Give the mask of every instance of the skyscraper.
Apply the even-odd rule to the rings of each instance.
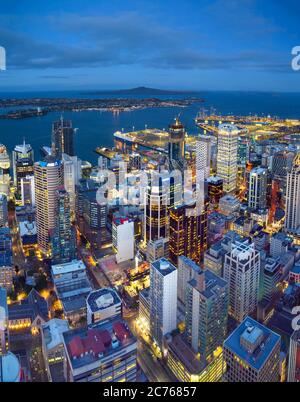
[[[152,263],[150,269],[150,332],[152,337],[161,349],[163,344],[163,337],[177,328],[177,269],[166,259],[163,258]]]
[[[285,227],[288,232],[295,232],[300,225],[300,153],[298,153],[293,162],[293,165],[287,176],[286,205],[286,209],[285,214],[286,214],[285,221]]]
[[[61,119],[53,123],[52,128],[52,144],[54,145],[56,157],[60,159],[62,158],[62,154],[64,153],[70,156],[74,156],[74,136],[75,130],[72,126],[72,120],[64,120],[62,116]]]
[[[267,181],[268,179],[267,170],[263,168],[255,168],[250,171],[249,181],[248,202],[248,206],[253,209],[262,209],[266,208],[267,196]]]
[[[221,124],[218,129],[218,141],[217,164],[217,173],[220,178],[223,179],[223,188],[224,192],[229,193],[235,191],[237,186],[237,161],[238,139],[238,135],[239,131],[237,127],[231,124]]]
[[[2,194],[0,194],[0,226],[4,226],[7,225],[8,221],[8,210],[7,199],[6,195]]]
[[[156,240],[160,238],[168,237],[168,193],[167,189],[163,184],[162,178],[159,178],[157,185],[151,184],[147,186],[146,193],[146,201],[144,219],[144,237],[145,241]]]
[[[258,302],[259,281],[260,273],[260,253],[254,249],[254,244],[236,242],[231,245],[231,252],[225,255],[224,268],[224,279],[228,282],[229,290],[229,314],[235,319],[240,322],[248,315],[256,310]]]
[[[13,168],[14,184],[17,188],[17,192],[18,196],[21,196],[21,179],[27,176],[33,176],[34,166],[33,168],[34,162],[34,153],[31,145],[25,143],[25,139],[22,145],[16,145],[14,149],[12,158]]]
[[[54,264],[60,264],[69,262],[75,259],[76,254],[75,233],[73,228],[71,224],[70,207],[70,199],[69,195],[63,186],[57,189],[56,194],[55,226],[51,234],[52,250],[52,260]]]
[[[75,193],[75,189],[79,182],[82,176],[81,164],[81,160],[76,156],[70,156],[66,154],[62,154],[62,159],[64,167],[64,186],[70,197],[70,203],[71,213],[75,215],[76,200]]]
[[[10,160],[9,155],[5,146],[6,145],[0,144],[0,193],[4,194],[8,196],[9,195],[10,187]]]
[[[36,162],[34,166],[35,187],[36,207],[36,216],[37,230],[38,244],[42,252],[47,255],[51,255],[51,249],[50,232],[55,228],[56,220],[57,194],[57,189],[63,185],[63,166],[61,161],[52,156],[47,156],[44,161]]]
[[[187,342],[196,353],[200,352],[200,358],[205,362],[209,361],[213,358],[213,354],[217,348],[222,347],[227,331],[228,303],[228,287],[226,281],[216,275],[208,270],[198,272],[192,280],[187,283],[186,296],[186,308],[185,331]]]
[[[179,256],[184,255],[199,264],[207,247],[207,203],[205,203],[204,208],[198,207],[194,204],[181,206],[170,210],[170,218],[169,257],[173,264],[177,265]]]
[[[196,171],[203,171],[204,173],[204,179],[208,178],[210,174],[211,154],[211,137],[206,135],[200,135],[197,137],[196,144]]]
[[[227,382],[279,382],[279,368],[280,346],[281,340],[280,336],[263,325],[247,316],[244,321],[235,329],[225,341],[223,350],[224,360],[224,380]]]
[[[185,133],[186,135],[185,129],[183,125],[180,121],[178,117],[176,117],[175,122],[169,126],[169,139],[168,150],[169,160],[171,165],[171,169],[175,168],[184,169],[185,144]]]

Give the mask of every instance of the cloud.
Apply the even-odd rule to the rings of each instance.
[[[7,64],[9,69],[64,69],[88,67],[103,67],[129,65],[141,65],[148,68],[189,70],[198,69],[252,69],[272,71],[289,71],[289,54],[285,57],[279,53],[251,51],[237,51],[233,53],[225,52],[221,46],[214,48],[207,46],[204,34],[192,32],[182,29],[169,27],[148,17],[143,16],[136,12],[126,12],[113,16],[83,16],[72,14],[65,14],[54,16],[40,17],[45,19],[45,26],[59,34],[60,40],[42,39],[0,28],[1,45],[5,46],[7,53]],[[237,3],[243,6],[240,23],[247,20],[247,28],[251,31],[253,26],[258,27],[261,32],[264,27],[272,28],[263,17],[255,16],[249,6],[252,0],[218,0],[210,9],[211,13],[223,7],[224,17],[229,21],[230,17],[234,12],[234,7]],[[48,78],[59,78],[49,75],[44,75]]]

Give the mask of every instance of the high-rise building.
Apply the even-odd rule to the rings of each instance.
[[[225,256],[224,265],[224,279],[228,282],[229,290],[229,314],[235,319],[240,322],[243,321],[246,316],[252,313],[256,310],[258,302],[259,283],[260,273],[260,256],[259,252],[255,250],[254,244],[236,242],[231,245],[231,251]]]
[[[61,119],[53,123],[52,128],[52,144],[54,145],[56,158],[62,159],[62,154],[64,153],[70,156],[74,156],[74,136],[75,130],[72,126],[72,121],[68,120],[64,120],[62,116]]]
[[[8,352],[9,346],[9,338],[8,321],[8,317],[7,298],[7,294],[6,289],[0,287],[0,356],[4,355]]]
[[[253,209],[262,209],[266,208],[267,196],[267,183],[268,179],[267,170],[263,168],[258,167],[251,170],[250,172],[249,181],[248,202],[248,206]]]
[[[116,253],[116,259],[117,263],[119,263],[130,260],[134,259],[134,246],[135,242],[134,235],[134,220],[127,218],[114,218],[112,225],[112,236],[113,246]]]
[[[70,202],[71,214],[74,215],[76,207],[76,202],[75,189],[79,182],[82,176],[82,172],[81,165],[82,161],[76,156],[70,156],[64,153],[62,155],[62,159],[64,167],[64,186],[70,197]]]
[[[288,382],[300,382],[300,330],[297,330],[293,332],[293,333],[290,340],[289,357],[288,376]]]
[[[32,148],[30,144],[26,144],[24,139],[24,143],[22,145],[18,145],[14,148],[12,160],[13,166],[14,184],[16,188],[17,197],[20,198],[22,190],[21,184],[22,180],[28,176],[32,177],[34,174],[34,153]]]
[[[35,187],[36,207],[36,214],[37,232],[38,244],[42,252],[47,255],[51,255],[51,249],[50,232],[55,228],[56,220],[57,196],[57,189],[63,185],[63,166],[61,162],[52,156],[47,156],[44,161],[36,162],[34,166]]]
[[[75,259],[76,253],[75,231],[74,230],[71,223],[70,206],[70,199],[69,195],[63,186],[57,189],[56,194],[55,226],[51,233],[51,244],[52,260],[54,264],[60,264],[69,262]]]
[[[177,325],[177,269],[166,259],[163,258],[152,263],[150,269],[150,332],[152,337],[162,350],[164,336],[176,329]]]
[[[12,239],[10,231],[11,230],[7,227],[1,227],[0,230],[0,267],[7,267],[12,266]]]
[[[35,185],[34,176],[29,175],[20,179],[20,184],[21,194],[20,192],[21,198],[21,204],[24,206],[29,206],[34,208],[35,206]]]
[[[185,331],[187,342],[196,353],[200,353],[200,358],[206,362],[210,361],[213,357],[213,354],[217,348],[222,347],[227,331],[228,303],[228,287],[226,281],[212,273],[210,270],[197,272],[195,278],[188,282],[186,292],[186,308]]]
[[[223,357],[224,355],[224,380],[228,382],[279,382],[279,373],[280,349],[281,337],[270,329],[247,316],[242,323],[236,328],[224,342]]]
[[[295,232],[300,225],[300,153],[298,153],[293,162],[293,166],[287,175],[286,204],[285,219],[285,227],[288,232]]]
[[[147,243],[146,258],[147,262],[151,263],[163,257],[168,259],[169,255],[169,240],[165,238],[161,238],[153,241],[152,240]]]
[[[6,226],[8,222],[8,209],[7,200],[7,196],[3,194],[0,194],[0,226]]]
[[[169,257],[173,264],[177,265],[179,256],[184,255],[199,264],[207,247],[207,203],[205,203],[203,210],[194,204],[181,206],[170,210],[170,225],[169,248]]]
[[[151,184],[147,186],[146,193],[146,201],[144,219],[144,238],[146,242],[159,239],[168,237],[168,193],[167,189],[163,184],[162,178],[159,178],[157,185]]]
[[[224,192],[229,193],[234,192],[237,187],[237,159],[238,139],[238,135],[239,131],[237,127],[231,124],[221,124],[218,129],[218,141],[217,164],[217,174],[223,181],[223,188]]]
[[[211,154],[211,137],[206,135],[200,135],[197,137],[196,144],[196,172],[204,172],[204,179],[208,178],[210,174]]]
[[[183,125],[177,116],[174,123],[169,126],[169,137],[168,152],[171,168],[176,168],[183,169],[185,160],[185,137],[186,133]]]
[[[178,283],[177,292],[178,299],[184,306],[186,302],[186,295],[187,285],[189,281],[197,277],[197,273],[201,271],[200,267],[195,262],[188,258],[184,256],[180,256],[178,259],[178,274],[177,285]]]
[[[223,195],[223,181],[220,177],[216,176],[212,176],[207,179],[207,183],[208,199],[210,204],[216,209],[219,203],[219,202]]]
[[[0,144],[0,193],[8,196],[10,191],[10,160],[9,155],[5,146],[6,145]]]

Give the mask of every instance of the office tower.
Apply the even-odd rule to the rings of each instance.
[[[63,338],[65,353],[65,365],[64,369],[65,377],[65,381],[70,382],[135,382],[137,378],[137,341],[129,329],[126,323],[120,318],[102,321],[91,328],[84,328],[76,329],[63,333]]]
[[[284,189],[286,185],[287,174],[292,167],[293,166],[294,154],[290,152],[284,151],[278,151],[272,158],[272,165],[271,170],[274,180],[278,180],[281,185],[281,188]]]
[[[194,204],[181,206],[170,210],[170,220],[169,253],[169,257],[173,264],[177,265],[179,256],[184,255],[199,264],[207,247],[207,203],[205,203],[203,210]]]
[[[21,195],[21,180],[29,176],[33,176],[34,172],[34,153],[32,148],[30,144],[26,144],[24,139],[23,145],[16,145],[13,152],[12,160],[13,168],[14,184],[16,187],[17,196],[20,197]]]
[[[249,141],[247,138],[243,138],[239,137],[238,140],[238,165],[244,167],[246,167],[247,163],[249,160],[250,155],[249,152],[250,148],[249,147]]]
[[[165,238],[161,238],[153,241],[152,240],[147,243],[146,260],[150,263],[154,262],[155,261],[164,257],[164,258],[168,259],[169,255],[169,240]]]
[[[223,181],[220,177],[216,176],[212,176],[207,179],[208,195],[208,199],[213,208],[217,208],[220,200],[223,195]]]
[[[228,282],[229,290],[229,314],[235,319],[240,322],[248,315],[252,313],[256,310],[258,302],[259,281],[260,271],[260,254],[255,249],[253,243],[249,244],[236,242],[231,245],[231,252],[225,256],[224,265],[224,279]]]
[[[295,232],[300,225],[300,153],[298,153],[293,162],[292,169],[288,172],[287,177],[286,203],[285,218],[285,227],[288,232]]]
[[[4,194],[8,196],[10,191],[10,160],[9,155],[5,146],[6,145],[0,144],[0,194]]]
[[[74,156],[74,138],[75,130],[72,126],[72,120],[64,120],[62,116],[59,121],[54,122],[52,125],[52,143],[55,149],[55,156],[60,159],[62,158],[62,154],[64,153],[70,156]]]
[[[134,246],[135,242],[134,235],[134,222],[132,219],[124,218],[114,218],[112,225],[112,239],[114,251],[116,252],[116,259],[117,263],[119,263],[130,260],[134,259]]]
[[[185,160],[185,137],[186,133],[183,125],[180,121],[178,117],[175,118],[175,123],[169,126],[169,136],[168,153],[170,164],[171,170],[175,168],[183,169]]]
[[[204,172],[204,179],[208,178],[210,174],[211,154],[211,137],[206,135],[199,135],[196,140],[196,172]]]
[[[195,263],[195,262],[188,258],[184,256],[180,256],[178,259],[178,276],[177,281],[178,285],[177,290],[177,296],[179,301],[184,305],[185,305],[186,301],[186,291],[188,282],[193,279],[197,277],[197,273],[201,272],[200,266]]]
[[[75,232],[73,228],[71,223],[70,208],[70,199],[69,195],[63,186],[57,189],[56,194],[55,222],[55,226],[51,233],[52,263],[57,264],[66,263],[71,261],[75,258],[76,254],[76,249]]]
[[[280,289],[278,286],[282,277],[282,270],[281,265],[278,259],[273,258],[269,257],[264,261],[264,265],[262,274],[263,294],[263,298],[268,301],[272,301],[273,297],[274,297],[280,293]]]
[[[0,226],[6,226],[8,222],[8,210],[7,199],[6,195],[2,194],[0,194]]]
[[[12,239],[10,231],[11,230],[7,227],[3,227],[1,228],[0,229],[0,267],[7,267],[12,266]]]
[[[27,176],[25,177],[20,179],[21,197],[21,204],[24,206],[29,206],[33,208],[35,207],[35,185],[34,176]]]
[[[293,332],[293,333],[290,340],[289,355],[288,377],[288,382],[300,382],[300,330],[297,330]]]
[[[186,292],[186,304],[185,335],[188,343],[195,353],[200,353],[200,359],[207,362],[213,358],[213,354],[217,348],[222,347],[227,331],[228,303],[228,287],[226,281],[217,276],[207,269],[206,271],[201,271],[196,274],[195,278],[188,282]]]
[[[47,156],[44,161],[35,163],[34,168],[35,186],[36,208],[37,237],[40,250],[45,254],[50,256],[51,252],[50,231],[55,228],[56,220],[57,196],[57,189],[63,185],[63,166],[61,162],[57,160],[52,156]]]
[[[102,321],[118,317],[121,318],[122,316],[122,302],[120,297],[114,289],[110,288],[102,288],[97,290],[93,291],[88,295],[86,300],[87,308],[87,325],[93,325]]]
[[[147,186],[146,193],[145,209],[144,218],[144,236],[145,242],[156,240],[160,238],[164,238],[168,237],[168,192],[167,188],[163,185],[163,180],[161,177],[158,179],[158,183],[153,183]]]
[[[14,184],[17,188],[18,184],[18,181],[17,164],[18,161],[22,162],[23,161],[29,163],[28,167],[28,169],[30,165],[32,168],[30,172],[32,176],[33,172],[34,152],[30,144],[26,144],[25,139],[22,145],[16,145],[13,151],[12,158],[13,170]],[[20,171],[20,177],[23,177],[27,174],[23,175]]]
[[[235,192],[237,185],[237,157],[238,135],[239,132],[237,127],[233,125],[229,124],[221,124],[218,129],[218,141],[217,164],[217,174],[223,181],[223,188],[224,192],[228,193]]]
[[[76,204],[76,200],[75,189],[82,177],[82,172],[81,165],[82,161],[76,156],[70,156],[64,153],[62,155],[62,159],[64,167],[64,186],[70,197],[70,201],[71,215],[75,215]]]
[[[8,351],[9,347],[9,339],[8,318],[7,297],[7,293],[5,288],[0,287],[0,356],[1,356],[5,355]]]
[[[205,252],[204,257],[204,269],[208,269],[216,275],[222,277],[223,277],[223,262],[226,252],[223,247],[222,242],[223,241],[219,241],[215,243]]]
[[[249,181],[248,202],[248,206],[253,209],[262,209],[266,208],[267,194],[267,183],[268,179],[267,170],[259,167],[251,170],[250,172]]]
[[[237,327],[225,341],[223,350],[224,360],[224,380],[227,382],[279,382],[279,372],[280,350],[281,337],[270,329],[247,316],[242,323]]]
[[[150,331],[152,337],[161,350],[163,345],[163,337],[177,328],[177,269],[166,259],[163,258],[152,263],[150,269]]]
[[[271,236],[270,243],[270,255],[275,259],[288,252],[289,247],[292,245],[293,239],[283,232],[278,232]]]

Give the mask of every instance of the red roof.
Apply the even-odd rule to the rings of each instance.
[[[123,341],[125,339],[130,337],[130,333],[129,332],[126,328],[123,323],[119,322],[118,322],[113,325],[113,330],[116,336],[119,341]]]
[[[76,357],[80,357],[85,351],[84,346],[82,342],[82,340],[79,336],[75,336],[69,343],[69,348],[72,358]]]
[[[111,336],[109,332],[110,331],[105,330],[103,331],[99,331],[99,334],[103,343],[106,347],[110,346],[111,342]]]
[[[102,341],[100,332],[96,330],[91,329],[90,331],[89,329],[87,336],[84,340],[84,343],[86,351],[90,352],[91,351],[96,355],[97,355],[104,352],[105,351],[105,347],[103,341]]]

